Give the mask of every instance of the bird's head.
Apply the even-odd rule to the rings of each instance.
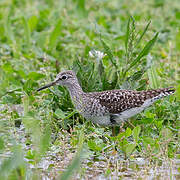
[[[56,85],[60,85],[68,87],[72,86],[73,84],[77,82],[77,79],[75,73],[73,71],[67,70],[69,71],[64,71],[59,73],[56,77],[54,81],[38,89],[37,91],[40,91],[49,87]]]

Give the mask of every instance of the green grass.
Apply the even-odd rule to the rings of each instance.
[[[154,178],[178,178],[179,141],[180,99],[180,63],[179,59],[180,45],[180,14],[179,1],[161,0],[142,1],[138,0],[127,1],[121,0],[104,1],[66,0],[42,0],[38,1],[32,0],[0,0],[0,7],[0,128],[0,179],[40,179],[44,176],[66,179],[73,177],[88,178],[104,177],[118,179],[126,177],[125,172],[132,178],[148,178],[148,174],[153,170]],[[57,73],[65,69],[73,69],[76,73],[84,91],[88,92],[112,89],[131,89],[142,90],[173,86],[177,89],[176,94],[157,102],[145,111],[129,120],[124,126],[124,132],[119,133],[116,137],[111,137],[111,129],[99,127],[83,119],[75,110],[66,89],[62,87],[54,87],[37,93],[36,89],[53,80]],[[89,51],[95,52],[94,49],[106,54],[103,58],[91,57]],[[143,159],[140,163],[136,161],[139,157]]]

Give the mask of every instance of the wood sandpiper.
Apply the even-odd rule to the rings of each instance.
[[[125,90],[111,90],[99,92],[93,92],[85,93],[82,89],[78,82],[76,75],[73,71],[68,70],[63,72],[59,73],[54,81],[38,89],[37,91],[40,91],[51,86],[57,85],[61,85],[66,87],[70,94],[73,103],[75,107],[79,112],[82,116],[96,124],[103,126],[116,126],[122,123],[129,118],[141,112],[146,108],[153,104],[157,100],[169,95],[173,94],[176,90],[172,87],[152,90],[143,91]]]

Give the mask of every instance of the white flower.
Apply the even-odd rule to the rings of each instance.
[[[105,56],[106,56],[106,54],[100,51],[97,51],[93,49],[94,50],[89,51],[89,56],[94,58],[101,59]]]

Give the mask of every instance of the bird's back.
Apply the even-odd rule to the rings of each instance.
[[[123,90],[114,90],[99,92],[87,93],[86,95],[93,101],[90,103],[98,103],[98,106],[102,106],[105,107],[105,111],[107,112],[107,111],[112,114],[117,114],[127,110],[130,109],[139,107],[144,106],[145,109],[147,107],[157,100],[174,93],[175,92],[174,88],[170,87],[171,88],[164,88],[153,90],[143,91]]]

